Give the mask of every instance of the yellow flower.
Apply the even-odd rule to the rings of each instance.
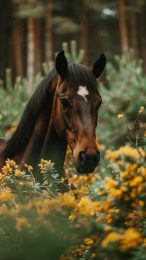
[[[140,176],[135,177],[134,179],[130,180],[130,181],[129,183],[131,187],[133,187],[137,186],[143,182],[143,178]]]
[[[100,217],[99,215],[96,219],[97,224],[100,224],[98,223],[104,221],[104,217],[100,215]]]
[[[106,188],[109,189],[114,188],[118,185],[117,184],[112,178],[107,177],[105,180]]]
[[[144,112],[144,106],[141,106],[139,110],[139,114],[140,113]]]
[[[108,150],[107,151],[105,157],[107,159],[112,159],[114,161],[119,158],[119,157],[124,155],[130,157],[136,161],[140,158],[140,156],[139,152],[135,149],[132,148],[128,146],[123,146],[125,147],[120,147],[119,150],[114,151]],[[142,155],[144,154],[142,150]]]
[[[7,175],[12,173],[13,171],[14,170],[18,168],[18,166],[15,162],[15,161],[9,159],[5,161],[5,164],[2,168],[2,174],[3,174]]]
[[[49,214],[50,210],[49,206],[50,202],[50,201],[49,199],[45,199],[42,201],[43,200],[38,200],[34,201],[33,208],[34,206],[36,210],[39,218],[45,217],[44,216]]]
[[[124,114],[118,114],[117,117],[119,119],[123,118],[124,116]]]
[[[111,196],[117,199],[120,199],[122,195],[122,190],[118,189],[111,189],[111,191],[109,191]]]
[[[46,171],[45,167],[48,162],[48,160],[41,159],[40,165],[39,163],[38,165],[40,169],[41,173],[45,173]]]
[[[137,171],[140,175],[141,174],[146,180],[146,167],[142,166],[140,166]]]
[[[108,247],[111,243],[116,243],[121,241],[123,237],[123,235],[116,232],[112,232],[108,234],[104,239],[101,244],[102,247],[104,248]]]
[[[126,192],[128,191],[128,189],[125,184],[124,182],[121,187],[121,191]]]
[[[32,166],[25,163],[24,165],[25,167],[28,171],[28,172],[32,172],[33,168]]]
[[[47,160],[41,159],[41,163],[39,164],[38,165],[42,174],[46,173],[48,170],[52,170],[51,171],[54,169],[54,165],[53,161],[52,163],[50,159],[49,161]]]
[[[113,220],[113,218],[112,213],[108,213],[110,214],[107,214],[106,221],[107,224],[111,223]]]
[[[139,201],[139,206],[142,207],[143,207],[145,203],[143,202],[145,201]]]
[[[9,159],[7,160],[6,161],[6,165],[10,165],[8,166],[15,168],[13,167],[17,167],[17,165],[15,161]]]
[[[126,169],[125,171],[121,173],[121,177],[124,179],[128,179],[130,174],[129,175],[129,171]]]
[[[23,176],[24,174],[24,172],[18,169],[16,169],[15,172],[15,177],[19,177],[18,178]]]
[[[13,195],[10,190],[7,189],[5,190],[0,191],[0,201],[1,203],[5,202],[10,201],[13,199]]]
[[[98,202],[94,202],[92,201],[87,197],[82,197],[79,203],[78,204],[79,214],[87,216],[91,216],[95,214],[99,207],[99,203]]]
[[[5,175],[1,173],[0,174],[0,187],[2,185],[5,178]]]
[[[10,174],[14,171],[13,170],[9,165],[4,165],[2,168],[2,173],[6,175]]]
[[[105,233],[106,232],[108,232],[112,231],[112,227],[108,225],[107,224],[104,228]]]
[[[76,207],[75,208],[72,212],[69,217],[69,220],[74,220],[76,217],[81,216],[85,216],[87,217],[92,216],[97,212],[100,207],[100,204],[97,202],[92,201],[87,197],[83,196],[85,197],[82,197],[78,203],[76,203]]]
[[[75,198],[73,194],[68,192],[68,193],[63,194],[63,195],[60,200],[61,207],[66,209],[70,208],[74,208],[76,205],[76,203]]]
[[[84,238],[84,242],[86,246],[92,246],[94,243],[93,239],[89,238],[86,238],[85,240]]]
[[[31,228],[31,225],[25,217],[18,217],[16,220],[16,230],[19,231],[20,231],[24,228]]]
[[[106,212],[110,209],[111,205],[111,202],[106,200],[102,203],[101,207],[102,209],[102,210]]]
[[[137,189],[135,188],[133,188],[130,194],[130,196],[133,200],[134,199],[137,197]]]
[[[83,188],[83,184],[87,184],[88,185],[92,184],[95,180],[95,176],[92,174],[91,174],[88,176],[82,176],[84,175],[79,176],[75,174],[70,178],[69,177],[69,182],[71,185],[72,183],[74,187],[77,187],[82,186]]]
[[[83,195],[81,196],[86,195],[89,193],[89,187],[87,186],[88,187],[83,186],[78,189],[74,190],[74,194],[79,195]]]
[[[122,242],[121,240],[120,246],[121,250],[125,250],[123,251],[128,250],[134,248],[140,244],[141,242],[142,244],[143,239],[141,234],[140,233],[140,232],[133,228],[129,228],[124,232]]]

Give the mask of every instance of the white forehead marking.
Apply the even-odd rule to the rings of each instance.
[[[86,86],[79,86],[77,93],[79,95],[83,97],[86,102],[87,102],[87,100],[86,96],[89,95],[89,91],[88,91]]]

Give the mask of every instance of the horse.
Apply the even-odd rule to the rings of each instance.
[[[68,144],[70,146],[74,159],[77,172],[80,174],[92,173],[99,163],[100,159],[100,152],[96,140],[96,130],[99,108],[102,102],[102,98],[97,87],[97,80],[103,72],[106,64],[106,58],[104,54],[101,54],[99,58],[94,64],[92,69],[84,65],[72,63],[68,63],[63,50],[57,56],[55,62],[55,66],[41,82],[27,104],[20,121],[15,131],[10,139],[6,140],[3,138],[0,139],[0,168],[2,168],[7,159],[12,159],[21,167],[24,163],[28,163],[35,167],[39,163],[41,158],[53,161],[57,172],[61,175],[63,171],[63,167]]]

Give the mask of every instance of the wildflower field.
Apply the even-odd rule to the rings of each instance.
[[[146,214],[146,153],[142,148],[137,150],[129,146],[125,146],[116,151],[107,150],[105,156],[106,160],[113,165],[111,170],[104,174],[104,179],[101,172],[86,176],[79,176],[66,171],[65,177],[60,181],[52,163],[49,161],[42,160],[39,166],[43,179],[42,184],[36,183],[33,176],[33,170],[31,166],[25,165],[25,171],[20,171],[14,161],[7,160],[0,176],[1,183],[0,204],[0,233],[1,255],[2,259],[102,259],[124,259],[146,259],[146,224],[145,220]],[[69,190],[62,193],[58,190],[60,185],[64,186]]]
[[[80,175],[76,173],[71,153],[68,148],[66,159],[64,176],[60,179],[54,167],[53,162],[42,159],[38,167],[42,177],[42,183],[37,183],[34,178],[33,169],[30,165],[24,164],[24,171],[20,170],[14,161],[8,159],[0,172],[0,259],[8,259],[12,260],[27,259],[49,259],[53,260],[60,259],[102,259],[106,260],[110,259],[115,260],[123,259],[142,260],[146,259],[146,140],[146,136],[144,98],[146,91],[146,79],[142,74],[142,69],[141,65],[138,61],[132,60],[130,64],[129,58],[124,56],[120,59],[116,58],[118,65],[118,74],[115,79],[116,70],[110,63],[107,72],[107,78],[110,89],[103,89],[103,109],[101,108],[100,122],[97,131],[101,145],[100,145],[102,157],[101,164],[93,174],[87,175]],[[8,136],[15,126],[12,121],[12,117],[6,114],[6,105],[1,103],[1,123],[1,133],[6,132]],[[17,95],[12,95],[13,91],[8,96],[10,101],[13,100],[13,108],[9,110],[17,122],[18,115],[14,113],[16,108]],[[138,90],[141,85],[143,95],[138,101],[134,102],[135,98],[138,94]],[[130,67],[131,71],[137,69],[133,77],[130,80],[126,66]],[[123,88],[120,94],[116,92],[116,84],[121,84]],[[124,90],[128,84],[131,88],[129,96]],[[24,107],[25,99],[19,89],[19,101],[22,95]],[[4,90],[1,90],[2,95],[5,95]],[[116,100],[116,103],[111,102],[112,99]]]

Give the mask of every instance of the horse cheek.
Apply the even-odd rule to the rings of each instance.
[[[72,125],[72,116],[70,112],[69,111],[65,113],[64,116],[64,120],[65,126],[67,129],[71,129]]]

